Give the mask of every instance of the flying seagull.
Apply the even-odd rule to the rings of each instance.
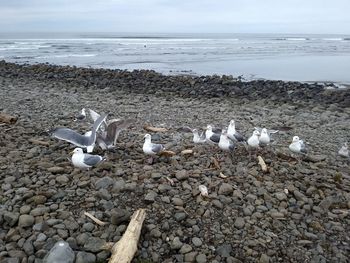
[[[115,147],[118,137],[121,131],[129,127],[133,122],[133,120],[129,119],[124,120],[120,119],[112,119],[114,120],[110,120],[107,124],[107,128],[102,132],[97,134],[97,138],[96,141],[97,143],[103,150],[112,149]]]
[[[82,148],[86,148],[89,153],[93,151],[94,148],[97,135],[97,131],[101,125],[105,120],[108,114],[102,114],[94,123],[91,132],[89,135],[82,135],[75,131],[71,129],[67,128],[57,128],[52,130],[51,132],[51,136],[58,139],[66,141],[75,145]]]

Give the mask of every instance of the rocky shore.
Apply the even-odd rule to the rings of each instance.
[[[146,208],[147,214],[134,262],[348,262],[350,251],[350,161],[335,155],[343,142],[350,139],[350,90],[315,84],[263,80],[244,82],[230,76],[165,76],[152,71],[131,71],[80,68],[45,65],[17,65],[0,60],[0,111],[18,117],[16,124],[0,124],[0,262],[40,262],[57,240],[67,240],[76,255],[76,262],[106,262],[111,253],[102,249],[105,242],[118,242],[127,227],[131,214],[139,208]],[[84,132],[90,128],[89,122],[73,122],[74,117],[84,107],[101,112],[109,112],[114,118],[132,118],[136,120],[132,128],[121,133],[116,151],[106,153],[108,161],[89,171],[75,170],[67,159],[74,146],[51,138],[46,133],[50,128],[64,126]],[[183,131],[182,127],[204,128],[208,124],[221,128],[226,127],[231,119],[236,119],[238,131],[249,137],[255,126],[281,130],[274,136],[276,144],[258,151],[269,167],[268,174],[262,171],[256,159],[250,159],[244,147],[238,147],[232,158],[205,145],[192,145],[192,135]],[[145,124],[167,128],[168,132],[152,133],[154,141],[162,143],[177,155],[169,158],[161,157],[152,165],[147,164],[142,148]],[[310,153],[300,161],[289,156],[288,147],[294,134],[306,141]],[[88,212],[107,224],[101,227],[83,214]],[[201,184],[208,187],[209,197],[201,197],[198,188]],[[182,155],[180,151],[193,148],[194,155]],[[219,167],[213,165],[213,158],[219,161]]]

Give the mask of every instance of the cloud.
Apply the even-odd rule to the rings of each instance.
[[[350,0],[311,0],[307,1],[295,0],[286,0],[282,1],[274,0],[224,0],[220,1],[208,0],[175,1],[165,0],[150,0],[146,1],[126,0],[55,0],[51,1],[43,0],[14,0],[10,1],[0,0],[1,14],[0,19],[0,31],[77,31],[126,32],[190,32],[273,33],[350,33],[350,17],[347,12],[350,8]]]

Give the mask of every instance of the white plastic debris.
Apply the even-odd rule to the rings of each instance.
[[[43,263],[73,263],[75,258],[75,255],[73,251],[67,242],[63,241],[58,241],[52,248],[45,257],[43,261]]]
[[[208,196],[208,191],[207,187],[203,185],[199,185],[199,187],[198,187],[200,192],[202,196]]]

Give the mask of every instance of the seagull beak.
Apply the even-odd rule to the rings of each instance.
[[[73,155],[74,151],[74,150],[70,152],[69,151],[69,155]]]

